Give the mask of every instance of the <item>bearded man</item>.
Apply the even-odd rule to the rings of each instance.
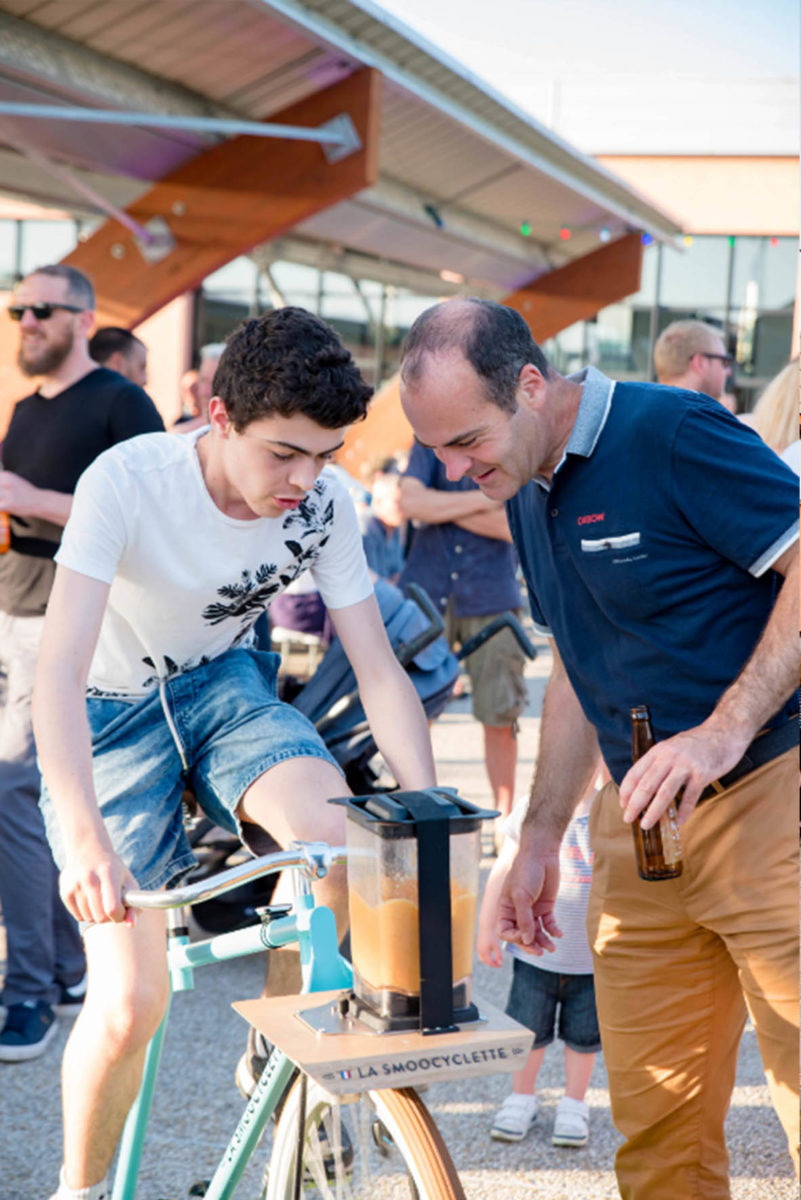
[[[78,927],[59,899],[56,872],[38,805],[40,787],[31,726],[31,691],[42,626],[55,568],[53,560],[71,508],[73,490],[84,469],[106,448],[135,435],[164,429],[159,413],[142,388],[91,360],[87,340],[94,321],[94,291],[89,279],[73,267],[58,265],[41,267],[19,282],[7,315],[19,325],[18,367],[38,383],[35,392],[16,403],[1,451],[0,510],[10,514],[11,546],[0,558],[0,899],[7,936],[7,971],[0,1001],[7,1011],[0,1037],[0,1063],[12,1063],[40,1056],[56,1033],[56,1014],[74,1015],[82,1003],[85,967]]]

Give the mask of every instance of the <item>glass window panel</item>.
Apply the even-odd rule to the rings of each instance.
[[[255,292],[257,270],[253,261],[246,257],[240,256],[205,278],[202,289],[206,295],[216,298],[224,298],[249,305]]]
[[[38,267],[59,262],[74,249],[77,243],[77,228],[74,222],[67,220],[50,221],[26,220],[22,222],[21,268],[23,275],[28,274]]]
[[[416,318],[436,301],[430,296],[422,296],[400,288],[388,288],[385,324],[385,335],[389,343],[401,341]]]
[[[656,282],[659,251],[658,243],[652,242],[643,249],[640,285],[639,290],[626,299],[629,304],[649,307],[653,304],[655,297]]]
[[[211,343],[224,342],[241,321],[251,315],[248,303],[240,302],[221,296],[208,296],[204,294],[198,310],[197,323],[197,347]]]
[[[336,272],[326,270],[323,274],[323,289],[328,294],[350,296],[354,294],[354,286],[353,282],[349,276]]]
[[[326,287],[322,295],[321,316],[328,321],[345,321],[362,325],[366,327],[369,323],[364,303],[350,283],[350,291],[344,294],[336,291],[330,293]],[[375,318],[378,313],[372,314]]]
[[[662,256],[662,273],[659,304],[670,307],[683,308],[694,314],[701,314],[710,306],[725,307],[730,247],[728,237],[694,237],[691,244],[679,250],[664,245]]]
[[[316,268],[282,260],[271,264],[270,272],[286,303],[303,307],[313,312],[317,311],[320,273]]]
[[[769,237],[736,237],[735,241],[732,297],[732,304],[739,306],[745,305],[762,309],[778,309],[792,307],[795,295],[798,245],[794,238],[777,238],[774,245]]]
[[[13,220],[0,220],[0,289],[6,290],[13,287],[16,255],[16,243],[18,223]]]

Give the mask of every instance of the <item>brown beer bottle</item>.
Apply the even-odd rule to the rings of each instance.
[[[643,880],[652,881],[675,878],[682,874],[682,850],[678,826],[676,820],[676,805],[672,802],[657,824],[648,829],[642,829],[639,815],[632,824],[638,873]],[[643,704],[630,709],[632,728],[632,758],[635,763],[655,744],[649,709]]]
[[[0,554],[6,553],[10,548],[10,528],[9,513],[0,510]]]

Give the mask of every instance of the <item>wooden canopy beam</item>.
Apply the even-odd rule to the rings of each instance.
[[[157,216],[167,223],[176,245],[158,262],[147,262],[131,231],[111,219],[63,260],[89,274],[96,288],[98,323],[133,327],[180,294],[198,286],[205,277],[238,256],[292,228],[301,221],[376,182],[380,73],[366,68],[296,104],[270,116],[271,123],[314,127],[343,113],[349,114],[361,141],[361,148],[336,162],[328,162],[321,146],[311,142],[238,135],[199,155],[164,178],[125,210],[142,226]]]
[[[643,247],[640,233],[631,233],[540,277],[528,285],[515,291],[505,298],[503,303],[519,312],[529,326],[536,341],[541,343],[576,322],[586,320],[608,305],[617,302],[639,290]]]

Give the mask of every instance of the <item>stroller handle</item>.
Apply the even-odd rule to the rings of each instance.
[[[444,631],[444,622],[426,592],[418,584],[408,584],[407,592],[428,619],[428,625],[407,643],[401,642],[395,649],[396,658],[402,667],[407,668],[421,651],[437,639]],[[334,704],[328,713],[316,722],[317,731],[323,736],[347,712],[358,705],[360,701],[358,688],[354,688]]]
[[[412,662],[417,655],[443,633],[445,628],[442,618],[429,596],[421,586],[411,582],[406,589],[408,595],[417,605],[429,621],[429,625],[407,643],[403,643],[396,649],[396,655],[401,665],[406,666]]]
[[[462,646],[456,656],[460,662],[478,649],[487,641],[505,627],[509,628],[526,656],[533,661],[537,655],[536,649],[528,637],[519,621],[512,612],[507,612],[501,614],[485,626],[472,638]]]

